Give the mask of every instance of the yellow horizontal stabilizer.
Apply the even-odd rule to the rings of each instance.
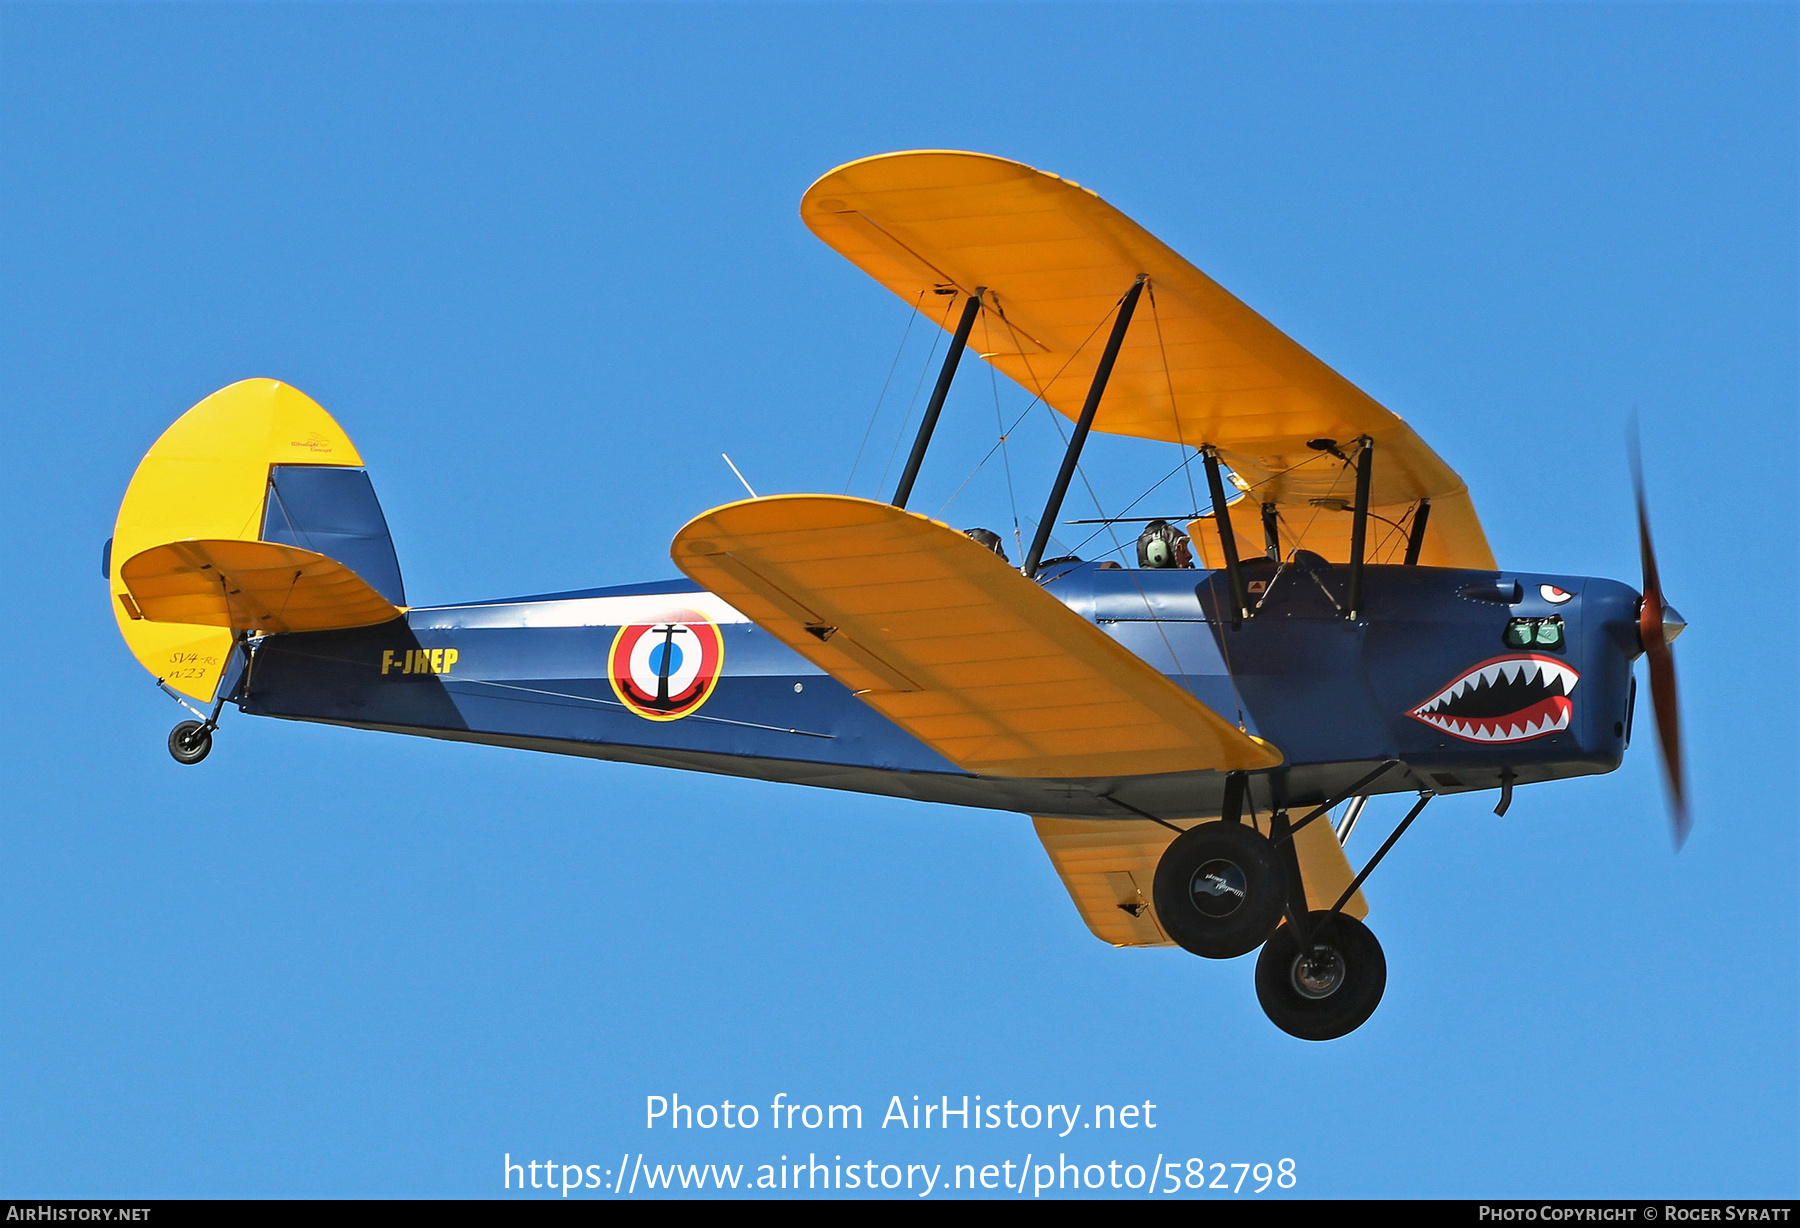
[[[1115,946],[1172,946],[1156,917],[1153,900],[1154,870],[1176,833],[1150,821],[1039,818],[1033,820],[1035,831],[1082,917],[1096,937]],[[1328,821],[1322,817],[1303,828],[1293,837],[1309,910],[1328,910],[1355,877]],[[1368,915],[1368,906],[1359,888],[1346,905],[1343,912],[1360,920]],[[1265,836],[1271,828],[1266,814],[1253,823]]]
[[[679,530],[670,553],[683,571],[845,685],[884,715],[967,771],[996,776],[1067,778],[1273,767],[1283,759],[1271,745],[1244,734],[991,552],[948,526],[882,503],[842,496],[786,495],[741,501],[706,512]]]
[[[287,633],[351,628],[380,624],[402,614],[346,565],[315,552],[274,542],[227,540],[182,540],[153,547],[128,558],[119,573],[136,609],[126,613],[149,621],[219,627],[241,632]]]
[[[969,343],[997,368],[1071,418],[1078,416],[1102,351],[1108,316],[1139,274],[1148,274],[1150,294],[1138,304],[1093,429],[1193,446],[1212,445],[1261,502],[1274,502],[1290,521],[1315,499],[1350,498],[1355,480],[1341,459],[1307,446],[1309,440],[1333,440],[1347,456],[1362,435],[1375,441],[1372,505],[1407,507],[1423,497],[1434,503],[1427,529],[1427,562],[1489,570],[1496,566],[1462,480],[1405,423],[1105,200],[1072,182],[1007,159],[956,151],[912,151],[867,158],[841,166],[814,183],[802,199],[801,216],[816,235],[910,304],[923,303],[947,326],[962,298],[985,286],[987,303]],[[1340,562],[1342,554],[1306,542],[1306,547]]]

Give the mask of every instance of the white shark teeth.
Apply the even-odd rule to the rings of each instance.
[[[1569,696],[1579,681],[1578,673],[1560,662],[1536,657],[1505,659],[1465,674],[1416,711],[1418,715],[1428,715],[1478,687],[1518,682],[1521,678],[1549,687],[1560,681],[1563,695]]]
[[[1472,742],[1507,743],[1526,740],[1568,728],[1573,707],[1568,698],[1579,681],[1578,672],[1554,659],[1529,654],[1498,660],[1468,671],[1424,705],[1413,710],[1413,716],[1435,727]],[[1456,715],[1447,710],[1457,700],[1483,688],[1528,683],[1539,696],[1512,714],[1475,717]]]
[[[1445,717],[1441,714],[1421,711],[1415,714],[1434,726],[1469,740],[1491,742],[1505,742],[1520,741],[1565,729],[1569,726],[1571,708],[1567,705],[1559,705],[1552,711],[1524,721],[1514,718],[1482,718],[1475,720]]]

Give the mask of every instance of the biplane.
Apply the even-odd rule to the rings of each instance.
[[[1387,981],[1384,953],[1366,923],[1365,882],[1435,795],[1494,789],[1503,815],[1517,786],[1615,770],[1632,738],[1636,657],[1646,657],[1678,845],[1688,829],[1670,645],[1684,624],[1663,599],[1637,477],[1642,583],[1499,568],[1463,481],[1409,426],[1089,189],[1011,160],[964,152],[918,151],[875,156],[833,169],[803,195],[800,216],[817,236],[908,304],[941,303],[948,348],[893,499],[782,493],[705,510],[676,533],[669,553],[683,579],[450,604],[409,605],[391,535],[361,456],[332,416],[293,386],[245,379],[200,400],[159,437],[131,478],[105,558],[113,609],[127,644],[164,690],[192,711],[168,738],[179,763],[205,759],[225,705],[253,714],[1023,813],[1091,932],[1116,947],[1174,946],[1213,960],[1259,952],[1254,983],[1266,1015],[1286,1033],[1317,1041],[1348,1034],[1374,1012]],[[1032,539],[1013,561],[993,532],[957,529],[906,508],[978,317],[978,355],[1073,424]],[[1165,442],[1203,469],[1210,507],[1143,527],[1135,561],[1045,557],[1086,441],[1095,430]],[[1359,871],[1343,848],[1370,797],[1408,797],[1405,815]]]

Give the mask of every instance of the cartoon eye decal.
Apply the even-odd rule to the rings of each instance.
[[[1573,599],[1574,594],[1550,584],[1542,584],[1540,588],[1540,593],[1544,600],[1554,605],[1564,604]]]

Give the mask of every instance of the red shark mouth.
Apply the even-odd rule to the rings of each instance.
[[[1567,728],[1572,715],[1571,693],[1579,681],[1578,672],[1559,660],[1534,653],[1498,657],[1468,669],[1409,715],[1435,729],[1465,741],[1488,745],[1525,741]]]

